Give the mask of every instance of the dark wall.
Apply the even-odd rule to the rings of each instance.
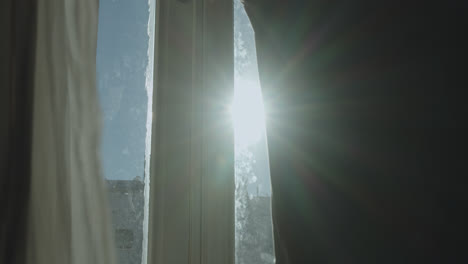
[[[466,175],[465,156],[466,136],[462,124],[466,123],[464,93],[466,78],[466,7],[452,1],[425,2],[413,1],[246,1],[246,5],[255,30],[262,87],[268,114],[267,128],[272,184],[275,225],[280,234],[274,239],[285,244],[291,263],[408,263],[423,261],[442,263],[465,256],[466,247],[459,242],[466,239],[466,234],[462,232],[464,207],[466,198],[461,175]]]
[[[11,43],[9,37],[1,40],[0,43],[0,167],[0,172],[4,175],[6,168],[7,149],[8,135],[8,122],[10,103],[9,99],[10,71],[9,63],[10,47]],[[10,36],[11,32],[11,5],[10,1],[2,1],[0,8],[0,33],[3,36]]]
[[[1,37],[0,46],[0,154],[0,202],[2,206],[0,217],[0,263],[23,263],[25,259],[27,217],[29,193],[32,122],[32,99],[34,79],[35,36],[36,2],[32,0],[25,0],[13,1],[7,0],[0,3],[0,33]]]

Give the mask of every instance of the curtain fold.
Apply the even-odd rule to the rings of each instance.
[[[109,212],[107,205],[107,196],[102,177],[98,152],[100,133],[100,110],[98,104],[96,85],[96,55],[98,12],[98,4],[96,0],[63,1],[38,0],[35,88],[33,122],[32,166],[30,212],[28,247],[28,263],[113,263],[114,259]]]
[[[461,247],[446,237],[459,222],[455,216],[462,208],[452,205],[464,195],[455,180],[462,169],[463,158],[457,154],[463,135],[456,124],[462,120],[461,109],[467,105],[460,101],[460,83],[464,83],[464,74],[457,62],[466,59],[463,23],[466,19],[460,8],[451,3],[419,3],[396,1],[362,1],[244,0],[244,6],[255,30],[259,72],[266,113],[266,122],[272,185],[272,206],[275,241],[276,263],[408,263],[412,260],[443,261],[460,255],[442,253],[443,249]]]
[[[98,151],[100,144],[100,115],[96,87],[96,56],[98,9],[98,0],[56,0],[18,1],[2,1],[2,32],[6,32],[6,42],[2,43],[2,84],[1,99],[2,105],[0,142],[2,143],[1,158],[1,193],[2,205],[0,243],[0,263],[58,263],[115,263],[113,240],[107,203],[107,194],[101,173]]]

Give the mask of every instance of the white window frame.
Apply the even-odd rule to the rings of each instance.
[[[234,264],[234,144],[233,129],[228,109],[233,93],[234,64],[233,59],[233,0],[156,0],[156,9],[152,140],[151,151],[149,212],[148,225],[148,264]]]

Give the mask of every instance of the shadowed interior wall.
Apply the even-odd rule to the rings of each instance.
[[[0,216],[0,263],[25,263],[25,246],[27,231],[26,227],[28,215],[31,151],[31,125],[35,51],[35,35],[36,1],[23,0],[15,1],[6,0],[0,3],[0,33],[2,37],[0,44],[0,199],[2,206]]]
[[[464,148],[466,140],[461,124],[465,123],[466,104],[462,96],[466,81],[465,64],[467,56],[465,36],[466,7],[453,2],[361,1],[245,0],[245,7],[255,30],[259,70],[266,110],[266,119],[272,186],[272,197],[277,263],[407,263],[423,261],[440,263],[461,257],[464,247],[449,236],[461,238],[463,189],[460,176],[466,174]]]

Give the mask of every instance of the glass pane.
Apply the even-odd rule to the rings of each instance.
[[[236,264],[270,264],[275,262],[273,242],[271,211],[271,188],[265,131],[264,112],[258,74],[255,47],[254,32],[240,0],[234,0],[234,36],[235,70],[235,93],[232,111],[235,131],[235,165],[236,187],[236,217],[235,221],[236,251]]]
[[[149,182],[149,154],[150,149],[153,59],[154,5],[154,0],[140,0],[136,1],[120,0],[100,0],[97,58],[97,80],[102,112],[102,136],[101,155],[104,176],[107,183],[112,214],[115,241],[119,263],[124,264],[135,264],[146,263],[147,226]]]

